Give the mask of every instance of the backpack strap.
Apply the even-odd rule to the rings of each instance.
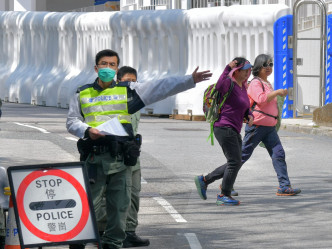
[[[223,99],[220,104],[219,103],[218,109],[222,109],[221,108],[226,100],[228,98],[232,91],[234,87],[234,82],[228,77],[231,81],[231,84],[228,91],[223,95]],[[212,122],[210,122],[210,134],[207,139],[207,140],[211,139],[211,145],[214,145],[214,137],[213,132],[214,124],[217,120],[217,119]],[[213,90],[216,91],[216,89]]]
[[[259,110],[253,109],[256,107],[257,103],[255,102],[254,102],[251,108],[252,113],[254,111],[255,111],[263,114],[270,117],[277,119],[278,117],[279,116],[274,116],[272,115]],[[263,83],[259,77],[255,77],[253,78],[259,80],[259,82],[260,82],[262,86],[263,92],[265,92],[265,88]]]
[[[226,93],[223,97],[223,99],[219,106],[219,109],[221,109],[221,108],[228,97],[232,91],[234,87],[234,81],[233,83],[232,79],[229,80],[231,80],[231,84],[228,91]]]

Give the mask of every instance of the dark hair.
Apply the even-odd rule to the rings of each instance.
[[[269,62],[267,61],[272,61],[272,56],[265,54],[261,54],[256,57],[253,67],[252,72],[252,73],[254,76],[258,76],[260,70],[263,66],[263,64]]]
[[[137,77],[137,73],[136,69],[133,68],[128,66],[124,66],[120,68],[117,73],[117,80],[121,81],[122,77],[126,74],[131,74],[135,75],[136,79]]]
[[[237,67],[242,64],[243,64],[248,60],[246,58],[242,57],[237,57],[233,59],[233,61],[236,60],[237,61],[236,66]]]
[[[105,49],[105,50],[100,51],[96,54],[95,61],[95,62],[97,66],[99,62],[102,57],[111,57],[116,56],[117,58],[118,66],[120,63],[120,59],[118,53],[114,51],[109,49]]]

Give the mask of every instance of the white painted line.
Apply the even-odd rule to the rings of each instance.
[[[141,179],[141,184],[147,184],[147,182],[142,176]]]
[[[43,133],[51,133],[46,130],[42,128],[40,128],[33,126],[20,123],[14,122],[14,123],[18,125],[27,127],[32,128],[38,130]]]
[[[65,137],[67,140],[78,141],[78,138],[70,137]]]
[[[189,243],[191,249],[202,249],[202,247],[195,233],[185,233],[184,235],[187,239]]]
[[[167,202],[164,198],[160,197],[153,197],[153,199],[157,201],[171,216],[175,219],[175,221],[184,223],[188,222],[171,206],[171,204]]]

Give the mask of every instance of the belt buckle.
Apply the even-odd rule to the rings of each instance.
[[[93,146],[93,152],[95,155],[99,155],[100,153],[100,146]]]

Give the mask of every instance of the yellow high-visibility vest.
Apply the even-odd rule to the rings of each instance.
[[[93,88],[94,87],[90,87],[85,89],[80,92],[80,99],[81,109],[84,116],[85,121],[88,125],[92,127],[96,127],[101,124],[115,117],[117,117],[122,124],[131,123],[131,118],[128,112],[128,106],[127,102],[128,98],[127,93],[127,87],[116,87],[104,89],[103,91],[98,91]]]

